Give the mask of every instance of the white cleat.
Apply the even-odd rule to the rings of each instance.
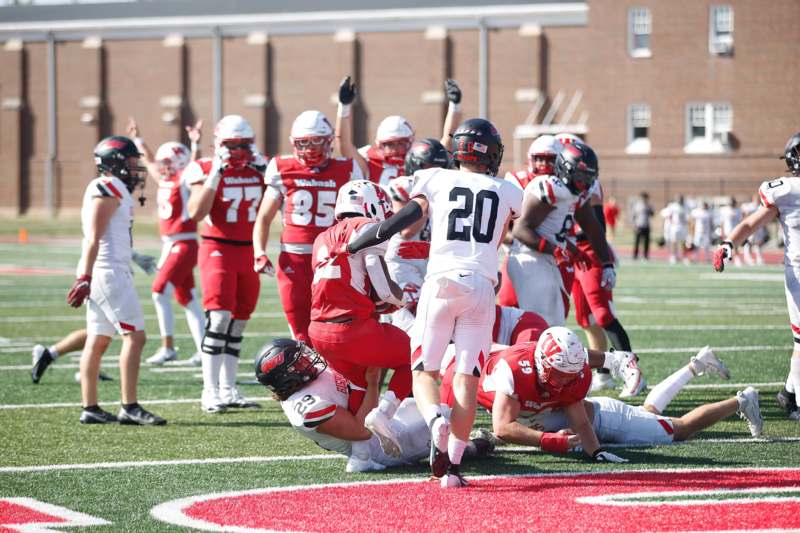
[[[620,398],[626,398],[635,397],[646,388],[646,382],[638,365],[638,361],[636,355],[632,352],[622,352],[622,360],[618,369],[619,375],[617,377],[623,381],[622,389],[619,395]]]
[[[177,350],[171,348],[167,348],[162,346],[155,354],[150,357],[146,359],[146,363],[152,365],[159,366],[169,361],[173,361],[177,359]]]
[[[366,417],[364,423],[366,428],[379,438],[381,447],[386,455],[396,458],[402,457],[402,448],[398,439],[390,423],[389,419],[383,411],[376,407]]]
[[[361,459],[353,455],[348,460],[345,471],[348,473],[372,472],[384,470],[387,466],[376,462],[369,458],[365,459]]]
[[[593,376],[590,392],[595,393],[607,389],[615,389],[615,384],[613,379],[610,374],[602,373],[595,372]]]
[[[204,413],[215,414],[227,412],[227,408],[220,398],[218,389],[204,389],[201,398],[201,407]]]
[[[239,391],[237,387],[231,388],[222,388],[220,391],[220,397],[223,404],[226,408],[257,409],[261,408],[260,404],[246,399]]]
[[[458,488],[468,486],[469,484],[465,478],[460,474],[460,465],[450,465],[445,475],[440,479],[440,486],[443,488]]]
[[[700,350],[696,356],[692,357],[691,363],[698,376],[703,375],[709,375],[713,374],[725,380],[730,379],[730,372],[726,365],[720,360],[709,346],[705,346]]]
[[[757,390],[752,387],[748,387],[743,391],[737,392],[737,399],[739,402],[739,408],[738,413],[740,417],[746,421],[752,437],[759,437],[762,432],[764,422],[759,407],[759,394]]]

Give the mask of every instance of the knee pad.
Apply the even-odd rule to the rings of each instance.
[[[243,338],[243,332],[248,321],[249,320],[233,319],[230,323],[227,334],[227,343],[224,352],[227,355],[231,355],[238,358],[240,354],[241,345]]]
[[[218,355],[223,353],[228,340],[228,332],[231,322],[231,312],[222,310],[214,310],[210,311],[206,311],[206,322],[205,333],[202,342],[202,352],[213,355]]]

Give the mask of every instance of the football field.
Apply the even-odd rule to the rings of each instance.
[[[750,384],[760,390],[764,427],[762,439],[751,439],[745,422],[734,416],[679,445],[613,448],[631,462],[621,465],[592,464],[579,454],[560,456],[514,446],[499,446],[492,457],[465,465],[466,476],[476,479],[471,487],[443,496],[436,485],[425,482],[428,470],[424,464],[367,474],[345,474],[345,460],[322,450],[295,434],[266,390],[254,383],[252,360],[259,347],[274,337],[289,335],[273,278],[264,277],[258,308],[245,333],[239,379],[244,396],[261,402],[263,409],[210,415],[200,412],[201,369],[186,366],[142,367],[138,394],[144,406],[169,420],[165,427],[79,425],[80,391],[73,375],[78,371],[77,354],[61,357],[48,369],[38,386],[30,383],[31,347],[36,343],[50,345],[69,332],[84,327],[84,309],[73,310],[64,303],[79,253],[77,241],[33,239],[23,245],[10,238],[0,243],[0,531],[14,531],[13,520],[42,514],[40,521],[59,531],[149,531],[354,530],[530,530],[539,524],[549,497],[565,505],[601,506],[586,513],[603,519],[595,525],[562,524],[565,530],[793,529],[799,525],[800,479],[792,468],[800,467],[800,423],[788,421],[774,400],[787,373],[792,345],[784,294],[782,267],[734,268],[723,274],[714,273],[709,265],[671,266],[662,261],[643,263],[622,260],[615,297],[618,315],[628,331],[648,383],[653,385],[681,366],[704,345],[709,344],[732,371],[730,382],[711,377],[696,377],[672,402],[665,414],[677,416],[702,403],[726,399]],[[774,508],[751,525],[720,518],[721,522],[696,522],[694,516],[710,516],[681,500],[669,502],[649,494],[626,506],[647,505],[636,512],[643,522],[624,522],[617,508],[574,494],[557,495],[556,488],[601,485],[613,492],[621,486],[651,487],[671,475],[677,483],[699,482],[682,490],[732,490],[738,506],[768,501]],[[115,379],[100,383],[101,406],[115,413],[119,402],[118,341],[114,341],[103,360],[103,371]],[[144,358],[152,354],[160,343],[149,287],[152,278],[136,269],[135,280],[145,314],[148,337]],[[179,358],[186,359],[195,351],[181,309],[175,308]],[[290,487],[287,491],[260,491],[213,506],[208,495]],[[686,504],[686,512],[674,512],[655,524],[643,521],[662,506],[678,509]],[[501,520],[520,503],[519,495],[532,512],[508,523]],[[158,255],[157,241],[150,239],[138,251]],[[580,473],[615,473],[632,470],[630,477],[576,475]],[[481,412],[476,425],[490,428],[490,418]],[[725,497],[714,497],[703,505],[725,506]],[[754,476],[739,482],[729,476],[752,471]],[[194,515],[180,511],[193,502]],[[711,517],[729,516],[715,509]],[[759,468],[777,469],[767,476]],[[631,401],[642,403],[646,392]],[[769,481],[782,480],[777,488]]]

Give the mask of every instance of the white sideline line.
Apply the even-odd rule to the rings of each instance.
[[[743,389],[749,386],[752,386],[758,389],[776,387],[785,385],[785,381],[781,381],[777,382],[753,383],[727,383],[729,382],[721,383],[697,384],[688,384],[682,388],[687,389],[702,390],[707,389],[724,389],[728,388]]]
[[[152,461],[139,461],[73,464],[65,464],[12,467],[0,467],[0,474],[9,473],[27,473],[78,470],[132,468],[156,466],[173,466],[219,464],[254,463],[280,462],[285,461],[344,460],[345,456],[334,454],[319,454],[313,455],[262,457],[257,456],[252,457],[196,459],[187,459]],[[731,438],[693,439],[672,444],[689,444],[693,443],[714,444],[744,444],[751,443],[761,445],[767,443],[800,442],[800,437],[780,437],[775,439],[765,438]],[[496,453],[525,453],[538,450],[534,447],[503,447],[497,448]],[[654,447],[652,444],[609,444],[603,446],[611,448],[627,448]]]
[[[155,461],[140,461],[74,464],[66,464],[19,467],[0,467],[0,473],[21,473],[75,470],[104,469],[127,468],[157,466],[191,465],[202,464],[258,463],[288,461],[335,460],[347,459],[343,456],[331,454],[316,454],[318,455],[294,456],[252,457],[171,460]]]
[[[10,338],[11,342],[19,344],[26,343],[31,347],[37,343],[44,343],[63,339],[63,335],[59,336],[24,337],[18,337]],[[287,329],[278,331],[257,331],[253,332],[245,331],[245,338],[250,337],[277,337],[281,336],[286,337],[290,336],[290,332],[287,324]],[[189,333],[176,333],[173,338],[180,339],[192,339],[192,335]]]
[[[793,350],[792,345],[764,345],[742,346],[712,346],[715,352],[734,351],[764,351]],[[694,347],[664,348],[651,348],[635,349],[636,354],[655,353],[681,353],[698,352],[704,346],[698,346]]]
[[[82,403],[63,402],[65,403],[47,403],[25,404],[0,404],[0,410],[29,409],[64,408],[77,408],[82,407]],[[196,398],[186,399],[143,400],[138,403],[145,405],[160,405],[179,404],[200,403],[200,397]],[[272,397],[248,397],[249,400],[258,401],[273,401]],[[103,403],[113,404],[117,402],[114,400],[110,400]]]
[[[49,315],[44,319],[49,322],[86,321],[85,313],[76,313],[68,315]],[[0,323],[25,323],[42,320],[42,316],[24,316],[0,317]],[[251,318],[284,318],[284,312],[256,312],[251,315]],[[156,320],[158,315],[152,314],[144,314],[145,320]]]
[[[742,324],[728,324],[704,325],[700,324],[692,325],[634,325],[626,326],[625,329],[629,331],[701,331],[705,330],[718,331],[755,330],[753,331],[764,330],[790,330],[788,323],[785,325],[764,325]]]

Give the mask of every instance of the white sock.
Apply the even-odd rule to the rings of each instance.
[[[234,390],[236,386],[236,375],[238,371],[239,363],[239,358],[228,354],[223,354],[218,356],[222,361],[219,381],[222,388]]]
[[[790,369],[789,374],[787,378],[787,391],[792,392],[796,392],[800,386],[800,357],[792,356],[790,362]],[[789,387],[790,382],[792,386],[791,391]]]
[[[448,449],[449,443],[448,437],[450,436],[450,432],[449,423],[443,415],[434,420],[431,429],[431,437],[434,441],[435,445],[440,452],[444,452]]]
[[[351,455],[355,457],[360,460],[364,461],[370,459],[371,453],[370,455],[369,440],[370,439],[362,441],[353,441],[351,447]]]
[[[48,350],[54,360],[58,358],[60,354],[59,353],[54,344],[53,346],[49,347]]]
[[[458,466],[461,462],[464,452],[464,451],[467,446],[468,442],[461,440],[457,438],[451,434],[448,441],[448,455],[451,463]]]
[[[394,416],[399,406],[399,402],[395,395],[393,391],[387,390],[382,396],[380,401],[378,405],[379,410],[382,412],[390,419]]]
[[[202,353],[202,372],[204,389],[208,390],[215,389],[219,389],[220,381],[220,372],[224,355],[214,355],[206,353]]]
[[[430,429],[432,423],[438,416],[442,416],[441,410],[439,404],[425,405],[421,413],[427,425]]]
[[[686,365],[666,378],[654,387],[646,398],[644,403],[652,405],[661,413],[680,391],[694,376],[688,365]]]
[[[185,306],[185,313],[188,326],[196,346],[196,351],[201,351],[202,340],[205,330],[204,313],[196,297],[194,298]]]
[[[165,337],[174,335],[174,316],[171,303],[172,295],[174,291],[174,287],[171,283],[167,283],[162,293],[153,292],[152,297],[155,307],[158,322],[161,336]]]

